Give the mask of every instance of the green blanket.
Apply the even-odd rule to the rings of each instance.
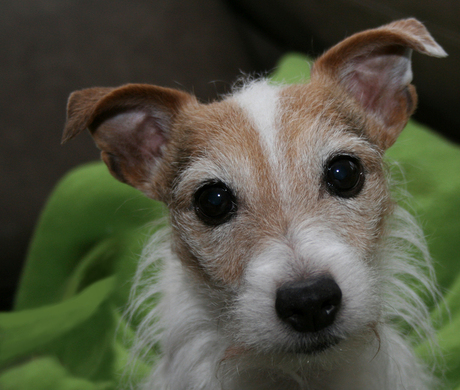
[[[93,163],[76,169],[64,177],[51,196],[42,214],[32,241],[13,312],[0,314],[0,390],[107,390],[116,388],[128,358],[125,342],[133,330],[120,319],[130,291],[130,281],[143,245],[154,229],[149,222],[167,214],[163,206],[144,197],[141,193],[112,179],[103,163]],[[436,271],[446,302],[450,309],[450,319],[446,314],[438,333],[446,364],[446,389],[460,389],[460,257],[459,253],[460,221],[460,149],[412,121],[388,153],[388,159],[399,161],[404,171],[408,190],[413,195],[410,204],[424,227],[432,254],[436,261]],[[277,81],[296,82],[308,77],[309,67],[305,57],[292,54],[283,59],[272,78]],[[138,364],[141,373],[148,369],[141,360]],[[423,344],[417,351],[422,354]]]

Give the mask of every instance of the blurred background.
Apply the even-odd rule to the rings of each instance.
[[[420,99],[416,118],[455,142],[460,142],[460,119],[458,115],[460,82],[460,1],[402,0],[181,0],[5,0],[0,5],[0,205],[0,311],[12,308],[13,298],[34,226],[47,197],[59,178],[76,165],[99,158],[99,154],[88,135],[82,136],[64,146],[60,145],[67,97],[73,90],[94,86],[114,86],[130,82],[148,83],[177,88],[194,93],[203,101],[209,101],[230,90],[233,82],[242,74],[256,74],[270,72],[285,52],[296,51],[315,56],[352,33],[381,25],[400,18],[415,17],[424,22],[434,37],[450,55],[447,59],[439,60],[417,55],[413,56],[414,80]]]

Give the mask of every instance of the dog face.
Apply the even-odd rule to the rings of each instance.
[[[185,92],[145,85],[129,85],[118,88],[95,88],[76,92],[70,97],[64,141],[88,128],[102,152],[102,157],[116,178],[167,204],[171,216],[173,250],[196,285],[211,292],[208,311],[218,310],[224,332],[231,341],[229,351],[238,349],[277,353],[319,353],[353,336],[371,333],[380,316],[379,245],[385,233],[385,218],[393,211],[381,158],[384,151],[393,144],[415,108],[417,95],[411,85],[410,54],[412,49],[438,57],[445,54],[420,23],[414,20],[405,20],[352,36],[327,52],[314,63],[310,84],[291,86],[275,86],[264,80],[250,83],[221,101],[204,105]]]
[[[327,108],[321,103],[329,91],[312,83],[307,86],[280,88],[259,80],[216,105],[197,109],[188,125],[198,136],[187,141],[194,154],[176,180],[169,204],[174,232],[175,250],[200,282],[225,291],[220,300],[228,303],[219,315],[227,317],[223,324],[235,344],[259,351],[312,352],[326,348],[359,329],[374,325],[379,313],[375,255],[385,216],[392,208],[384,178],[381,150],[362,135],[363,124],[357,118],[352,122],[336,109],[345,103],[326,97],[333,104]]]

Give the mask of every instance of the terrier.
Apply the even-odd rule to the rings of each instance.
[[[213,389],[421,390],[435,387],[430,370],[414,356],[412,339],[400,329],[415,328],[413,333],[430,340],[434,334],[427,308],[420,296],[424,292],[437,295],[431,264],[420,229],[409,214],[397,205],[392,196],[382,155],[394,143],[416,107],[417,97],[412,84],[411,50],[439,58],[447,55],[419,21],[410,18],[350,36],[314,61],[309,84],[276,86],[265,79],[250,81],[219,101],[203,104],[186,92],[144,84],[130,84],[115,88],[91,88],[75,92],[70,96],[64,142],[88,128],[113,176],[168,206],[170,223],[167,231],[156,234],[145,252],[135,284],[145,286],[132,307],[140,307],[158,293],[161,298],[139,326],[136,351],[159,345],[160,355],[141,388],[161,390]],[[154,283],[145,283],[140,275],[160,263],[162,268]]]

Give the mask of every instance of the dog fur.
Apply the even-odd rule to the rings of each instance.
[[[413,355],[413,342],[422,339],[435,345],[434,333],[423,294],[436,298],[433,270],[422,232],[412,217],[394,202],[382,155],[394,143],[417,105],[410,60],[412,50],[438,58],[446,55],[420,22],[409,18],[351,36],[325,53],[313,65],[310,83],[299,85],[275,85],[264,79],[248,82],[221,100],[204,105],[185,92],[148,85],[131,84],[116,88],[93,88],[75,92],[70,96],[64,142],[88,128],[113,176],[168,206],[170,226],[156,233],[145,250],[134,285],[137,292],[131,303],[131,311],[142,309],[157,296],[161,297],[139,325],[134,353],[138,356],[158,345],[162,353],[141,388],[162,390],[211,389],[422,390],[436,387],[430,370]],[[327,278],[340,287],[341,296],[334,318],[328,317],[328,326],[297,329],[274,308],[282,287],[294,283],[314,282]],[[200,210],[199,192],[208,185],[232,194],[226,218],[216,222]],[[352,192],[337,191],[325,174],[335,159],[351,160],[361,168]],[[417,337],[409,337],[401,330],[408,326]]]

